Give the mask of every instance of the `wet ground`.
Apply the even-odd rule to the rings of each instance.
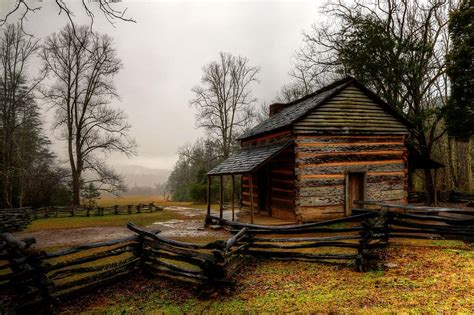
[[[100,226],[98,227],[87,227],[63,229],[54,229],[42,231],[14,233],[19,238],[32,237],[36,239],[36,248],[52,248],[65,245],[70,246],[116,239],[133,235],[134,233],[125,226]],[[147,230],[155,232],[160,231],[160,235],[171,238],[203,238],[216,237],[224,239],[228,238],[230,234],[226,231],[222,230],[204,229],[204,223],[205,211],[200,209],[187,208],[181,207],[168,207],[164,210],[175,212],[177,217],[181,218],[185,217],[187,219],[173,219],[161,222],[157,222],[141,227]]]

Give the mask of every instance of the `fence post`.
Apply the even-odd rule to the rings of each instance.
[[[128,214],[131,214],[131,211],[132,205],[127,205],[128,210]]]
[[[115,205],[114,208],[114,214],[117,215],[118,213],[118,205]]]
[[[52,283],[47,276],[46,266],[42,259],[46,253],[29,248],[35,242],[33,238],[31,242],[26,242],[16,239],[9,233],[0,234],[0,239],[5,242],[6,246],[7,258],[11,267],[12,271],[25,279],[26,283],[20,280],[16,279],[13,283],[17,290],[20,296],[20,300],[15,308],[15,312],[20,313],[28,313],[35,309],[35,313],[39,313],[43,312],[47,314],[51,313],[50,306],[57,302],[49,293],[48,288]],[[32,298],[28,280],[32,280],[32,284],[38,289],[37,299]]]

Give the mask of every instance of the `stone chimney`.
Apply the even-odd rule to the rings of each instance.
[[[274,103],[269,106],[269,116],[272,116],[278,113],[284,109],[287,105],[287,104],[278,103]]]

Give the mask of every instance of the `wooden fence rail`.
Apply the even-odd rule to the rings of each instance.
[[[12,232],[17,231],[24,229],[27,225],[31,223],[32,219],[31,208],[19,208],[15,209],[0,210],[0,233]]]
[[[382,242],[381,236],[377,233],[378,227],[386,218],[375,212],[368,212],[348,217],[319,222],[295,225],[273,226],[266,226],[227,221],[214,216],[208,216],[205,221],[209,224],[219,224],[234,232],[240,228],[247,228],[246,235],[238,244],[243,246],[242,254],[266,258],[309,260],[330,262],[344,260],[354,261],[358,270],[363,271],[367,269],[368,262],[373,255],[371,250],[385,246],[386,242]],[[345,253],[334,252],[334,248],[345,249]],[[314,233],[319,236],[301,236]],[[261,237],[265,235],[270,235],[275,237]],[[373,220],[378,217],[378,221]],[[320,236],[322,232],[325,236]]]
[[[0,290],[6,289],[16,291],[17,298],[15,311],[20,314],[43,309],[47,311],[51,305],[101,286],[116,282],[120,279],[141,272],[151,276],[165,277],[199,284],[201,289],[232,285],[232,276],[245,262],[245,257],[253,256],[276,259],[292,259],[333,263],[341,261],[354,261],[359,271],[364,271],[375,256],[373,251],[387,245],[391,238],[450,238],[474,240],[474,214],[457,209],[426,208],[384,204],[366,201],[358,204],[373,207],[354,210],[359,213],[351,217],[299,225],[277,226],[265,226],[232,222],[209,216],[207,222],[217,222],[234,233],[233,237],[204,244],[177,241],[161,236],[159,232],[154,233],[142,229],[129,222],[128,227],[136,235],[121,239],[77,246],[53,252],[38,251],[31,247],[35,242],[33,238],[18,240],[8,233],[0,234]]]
[[[117,205],[106,207],[97,207],[93,208],[79,207],[49,207],[33,208],[29,207],[9,209],[0,209],[0,233],[3,233],[19,231],[23,229],[35,219],[79,216],[86,217],[92,216],[115,215],[150,213],[163,210],[164,209],[151,203],[149,204],[127,205],[121,206]]]
[[[34,239],[18,240],[9,233],[0,234],[0,289],[8,289],[16,292],[16,302],[15,313],[25,313],[40,309],[47,311],[52,305],[104,285],[115,282],[138,272],[198,283],[204,288],[211,288],[221,285],[231,285],[231,277],[240,265],[234,261],[239,254],[238,242],[247,235],[245,228],[229,239],[205,244],[186,243],[162,237],[157,233],[146,231],[129,222],[128,227],[137,234],[130,237],[103,242],[81,245],[53,252],[46,252],[33,249]]]
[[[383,232],[387,239],[392,238],[432,239],[436,238],[449,239],[461,239],[469,241],[474,241],[474,211],[451,208],[430,207],[390,204],[374,201],[357,201],[357,204],[368,207],[354,210],[357,213],[374,213],[374,211],[380,213],[386,213],[387,217],[386,225]]]

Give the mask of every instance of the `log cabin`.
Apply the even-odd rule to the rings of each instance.
[[[217,176],[221,177],[227,175],[241,175],[241,207],[250,211],[252,219],[254,213],[303,223],[351,215],[355,200],[367,199],[394,203],[407,204],[407,193],[408,153],[406,142],[411,125],[399,112],[354,78],[346,77],[302,98],[286,104],[271,104],[269,118],[243,134],[239,139],[241,149],[209,172],[207,177]]]

